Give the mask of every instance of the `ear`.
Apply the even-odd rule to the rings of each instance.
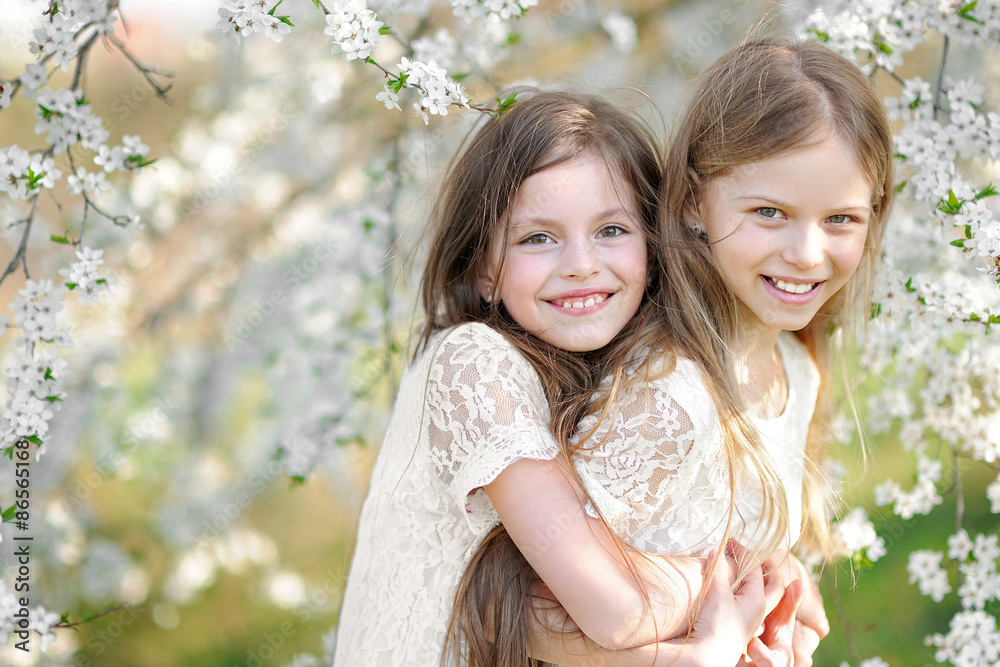
[[[702,232],[701,218],[699,204],[701,179],[695,170],[689,167],[688,170],[691,185],[689,189],[687,200],[684,205],[683,212],[684,221],[696,234]]]
[[[480,295],[487,303],[492,303],[496,286],[491,264],[491,262],[483,261],[479,268],[477,278],[477,288]]]

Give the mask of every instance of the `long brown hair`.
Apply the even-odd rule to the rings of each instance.
[[[551,431],[560,444],[563,457],[569,462],[569,439],[582,415],[601,407],[590,400],[605,376],[622,377],[624,352],[635,348],[654,320],[652,295],[658,288],[652,259],[659,251],[657,212],[663,161],[653,135],[637,118],[599,97],[559,91],[524,94],[508,113],[487,121],[452,164],[433,214],[436,228],[421,288],[422,301],[427,318],[418,352],[435,332],[465,322],[483,322],[502,333],[538,372],[551,409]],[[479,290],[479,275],[488,258],[499,255],[497,274],[503,276],[503,249],[508,246],[508,219],[519,188],[533,174],[583,155],[596,155],[602,159],[620,196],[635,201],[646,239],[650,286],[636,314],[608,347],[593,353],[577,353],[560,350],[527,333],[507,312],[502,303],[484,300]],[[470,564],[459,587],[442,659],[473,665],[528,664],[529,593],[535,574],[500,525],[485,541]]]

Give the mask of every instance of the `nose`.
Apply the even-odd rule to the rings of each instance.
[[[563,254],[562,270],[564,277],[580,279],[589,278],[600,271],[600,263],[597,245],[593,239],[588,237],[574,240],[567,242]]]
[[[789,230],[789,235],[782,254],[785,261],[798,268],[807,269],[820,265],[826,259],[828,238],[821,226],[817,224],[803,224],[796,231]]]

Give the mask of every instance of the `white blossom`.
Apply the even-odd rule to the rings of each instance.
[[[917,583],[921,593],[930,597],[936,602],[940,602],[948,592],[952,590],[948,580],[947,574],[941,567],[943,553],[930,550],[917,550],[910,553],[907,568],[910,583]]]
[[[514,18],[518,18],[531,7],[537,5],[537,0],[449,0],[453,7],[454,14],[469,23],[478,17],[486,24],[488,20],[495,17],[505,21]]]
[[[45,652],[49,643],[55,640],[55,635],[52,631],[52,626],[58,623],[60,619],[60,615],[53,612],[48,612],[42,607],[38,607],[29,611],[29,629],[38,632],[41,637],[40,644],[40,651]]]
[[[368,8],[364,0],[347,0],[343,2],[333,2],[330,8],[330,12],[326,17],[327,27],[323,33],[334,38],[333,53],[343,52],[345,60],[364,59],[369,57],[373,48],[378,44],[381,38],[380,30],[384,25],[373,11]]]
[[[862,550],[870,561],[875,562],[886,553],[884,539],[877,536],[876,532],[865,511],[861,508],[854,508],[843,518],[834,524],[833,529],[834,548],[839,555],[850,556]]]
[[[610,37],[615,50],[623,54],[627,54],[634,50],[638,41],[637,28],[633,18],[619,12],[611,12],[603,18],[601,24]]]

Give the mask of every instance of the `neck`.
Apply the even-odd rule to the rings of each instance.
[[[735,348],[737,378],[749,413],[756,417],[767,418],[776,417],[782,413],[788,394],[788,388],[781,356],[777,347],[777,339],[780,334],[779,330],[749,331]]]

